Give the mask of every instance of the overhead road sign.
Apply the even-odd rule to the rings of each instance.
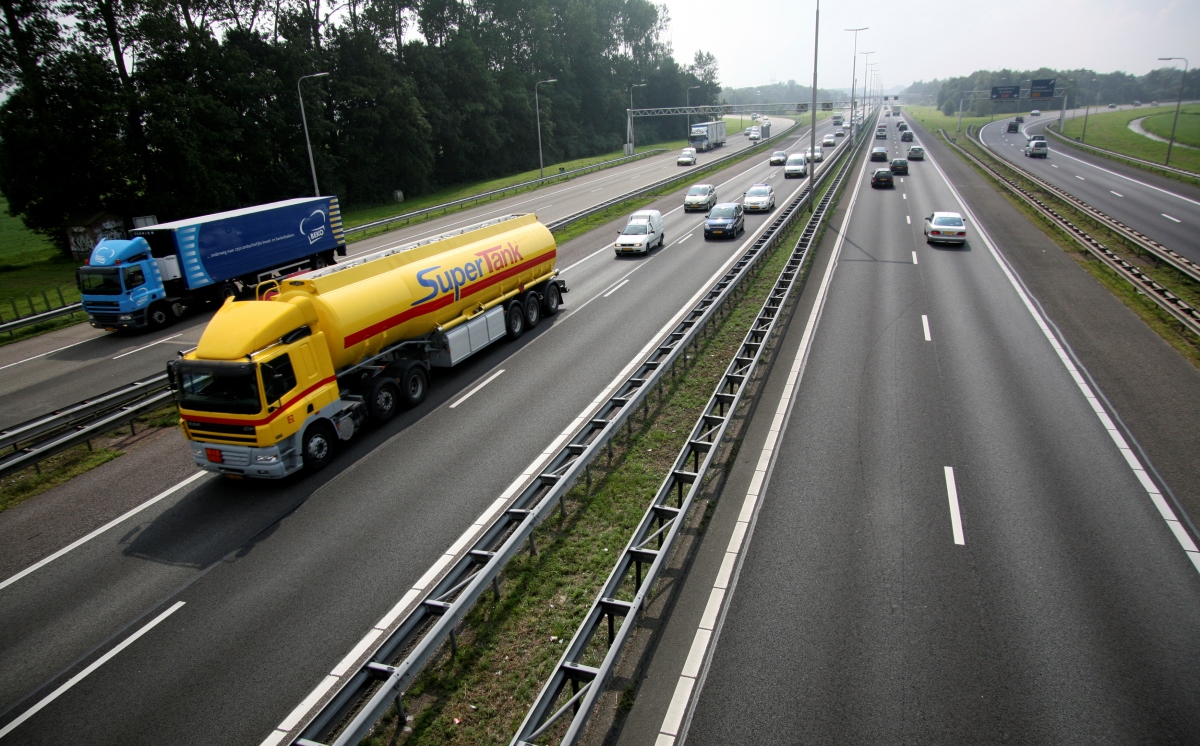
[[[1020,85],[1012,85],[1010,86],[993,86],[991,89],[991,99],[1005,100],[1016,99],[1020,98]]]
[[[1030,99],[1041,99],[1054,98],[1055,84],[1056,79],[1036,79],[1031,81]]]

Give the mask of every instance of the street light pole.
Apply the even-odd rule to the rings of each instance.
[[[702,85],[698,85],[687,88],[685,94],[685,98],[686,106],[690,108],[690,90],[697,89],[703,87]],[[690,138],[690,112],[688,112],[686,116],[687,116],[687,133]]]
[[[314,74],[306,75],[300,77],[297,82],[297,88],[302,117],[302,122],[304,130],[308,155],[314,188],[314,196],[321,196],[320,194],[311,145],[307,126],[305,109],[300,84],[304,79],[328,76],[329,72],[322,72]]]
[[[648,84],[631,84],[630,91],[629,126],[629,133],[630,155],[633,155],[635,148],[634,131],[632,118],[633,102],[633,90],[638,87],[644,87]]]
[[[864,122],[869,103],[867,100],[867,86],[871,76],[870,68],[871,64],[868,57],[876,52],[875,51],[868,52],[858,53],[865,56],[864,65],[864,78],[863,101],[863,116]]]
[[[815,189],[817,169],[816,148],[815,142],[817,123],[817,101],[818,67],[819,21],[819,0],[817,0],[816,5],[814,27],[814,64],[811,105],[810,151],[811,161],[811,166],[809,174],[810,186],[810,193],[815,200]],[[814,207],[810,199],[810,208]]]
[[[851,110],[851,133],[852,139],[855,135],[855,98],[856,80],[857,46],[857,32],[870,29],[867,27],[860,27],[862,28],[844,29],[845,31],[854,33],[852,64]]]
[[[557,79],[548,79],[550,80],[539,81],[535,83],[535,110],[537,121],[537,134],[539,153],[539,162],[540,178],[544,178],[544,168],[540,127],[540,107],[538,97],[538,92],[537,87],[542,84],[548,84],[557,82]]]
[[[1085,98],[1085,121],[1083,126],[1083,130],[1081,138],[1081,142],[1086,142],[1086,133],[1090,108],[1090,91],[1089,89],[1088,94]],[[1095,82],[1094,80],[1090,82]]]
[[[1184,61],[1184,68],[1181,75],[1180,93],[1177,100],[1177,106],[1173,121],[1171,133],[1168,143],[1167,155],[1164,165],[1169,165],[1169,162],[1181,104],[1188,63],[1187,59],[1182,57],[1167,57],[1158,59],[1162,61],[1180,60]]]

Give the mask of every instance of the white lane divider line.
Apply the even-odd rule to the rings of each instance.
[[[1182,221],[1170,215],[1163,213],[1162,216],[1165,217],[1170,220],[1177,223],[1181,223]]]
[[[1086,181],[1087,180],[1083,177],[1078,175],[1075,175],[1075,178]]]
[[[27,362],[44,357],[69,348],[92,341],[100,337],[83,340],[36,355],[15,362],[0,366],[0,370],[2,370]]]
[[[925,341],[929,342],[933,340],[931,340],[931,335],[930,328],[927,315],[922,315],[922,324],[924,335]],[[915,257],[915,251],[914,253],[914,259]]]
[[[629,279],[627,278],[611,288],[610,290],[602,295],[602,297],[607,298],[629,282]]]
[[[912,251],[912,260],[914,265],[918,264],[918,255],[916,251],[914,251],[916,250]]]
[[[671,746],[684,737],[696,699],[693,695],[702,687],[723,621],[725,599],[736,584],[739,562],[748,544],[761,502],[760,497],[764,495],[776,460],[778,444],[786,430],[815,334],[838,262],[848,225],[862,185],[869,161],[863,161],[826,273],[821,282],[773,419],[720,568],[690,650],[656,740],[656,746]]]
[[[695,234],[691,233],[688,233],[688,234],[678,240],[676,243],[681,243],[685,241],[690,239]]]
[[[456,408],[463,403],[493,380],[505,372],[505,369],[500,369],[485,379],[473,388],[467,393],[449,406],[450,410]]]
[[[135,349],[126,352],[113,357],[111,359],[116,360],[135,353],[149,348],[166,341],[182,336],[182,333],[178,333],[156,341]]]
[[[121,523],[134,515],[151,506],[200,478],[211,473],[206,471],[199,471],[194,474],[102,526],[74,542],[8,578],[0,583],[0,591],[57,559]]]
[[[959,502],[954,472],[951,466],[944,467],[946,484],[950,511],[954,541],[956,545],[965,545]]]
[[[1120,198],[1123,198],[1123,195],[1115,191],[1111,190],[1110,189],[1110,193]]]
[[[907,195],[905,192],[903,195],[902,193],[902,197],[905,201],[907,199]]]
[[[911,225],[911,216],[907,215],[906,216],[906,223]]]
[[[135,633],[95,661],[86,668],[0,730],[0,738],[3,738],[56,699],[148,632],[180,608],[185,605],[184,601],[179,601],[153,619]]]
[[[1058,168],[1058,166],[1053,164],[1051,164],[1053,168]]]

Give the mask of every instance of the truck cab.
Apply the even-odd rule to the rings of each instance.
[[[179,278],[180,270],[175,256],[158,259],[152,257],[149,243],[143,238],[137,237],[130,240],[102,240],[95,247],[86,265],[77,270],[77,281],[81,293],[84,310],[88,312],[92,326],[111,330],[140,328],[148,326],[158,328],[166,325],[183,314],[186,308],[182,303],[169,297],[164,282]]]

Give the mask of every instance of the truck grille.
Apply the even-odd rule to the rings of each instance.
[[[245,467],[249,465],[250,461],[250,453],[247,451],[230,451],[226,450],[222,451],[223,465],[235,467]]]
[[[85,301],[83,303],[84,309],[88,311],[99,310],[119,310],[119,302],[111,301]]]
[[[118,322],[117,314],[114,313],[106,314],[90,312],[90,315],[95,322],[100,325],[116,325]]]

